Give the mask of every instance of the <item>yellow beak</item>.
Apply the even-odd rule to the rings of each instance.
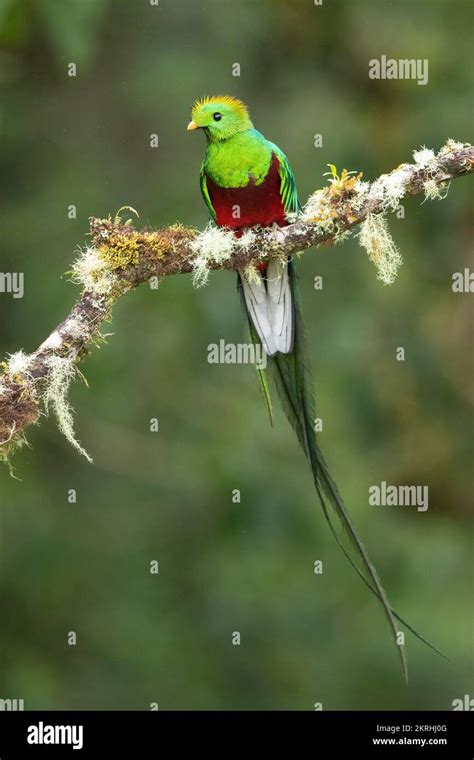
[[[187,131],[198,129],[198,125],[193,121],[190,121],[188,125],[187,126]]]

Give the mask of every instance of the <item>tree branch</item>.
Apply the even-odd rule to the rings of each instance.
[[[87,455],[75,438],[72,423],[72,411],[67,400],[68,385],[76,371],[76,364],[88,351],[91,344],[101,341],[99,327],[110,315],[114,303],[131,289],[151,279],[181,273],[193,273],[197,286],[205,281],[211,269],[245,269],[249,278],[255,275],[255,264],[267,257],[286,258],[316,245],[335,244],[348,236],[356,225],[362,224],[359,239],[378,268],[380,278],[388,282],[393,280],[399,260],[399,255],[389,235],[384,218],[387,212],[396,211],[404,197],[423,193],[426,199],[444,198],[449,181],[473,171],[474,147],[449,140],[437,155],[426,147],[414,152],[414,163],[404,164],[370,184],[361,180],[361,176],[343,171],[339,177],[333,168],[329,185],[310,196],[301,214],[290,219],[288,227],[248,230],[238,239],[232,232],[210,226],[200,233],[195,229],[179,225],[153,230],[148,229],[136,230],[131,221],[92,218],[90,222],[91,243],[79,254],[72,271],[72,280],[83,287],[82,295],[69,314],[34,352],[28,355],[20,351],[3,363],[3,374],[0,378],[0,458],[7,460],[13,449],[22,445],[25,427],[38,421],[43,403],[46,412],[52,408],[56,415],[60,429],[81,453]]]

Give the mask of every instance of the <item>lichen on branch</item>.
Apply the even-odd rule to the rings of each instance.
[[[68,400],[69,383],[79,373],[77,366],[93,345],[103,341],[99,327],[109,319],[115,302],[130,290],[151,279],[191,272],[196,286],[206,283],[210,272],[217,269],[244,270],[250,279],[255,275],[257,264],[264,258],[298,255],[313,246],[334,245],[349,237],[357,225],[362,225],[358,239],[377,268],[379,279],[388,284],[394,280],[401,258],[388,230],[386,215],[397,210],[402,200],[408,196],[422,194],[425,201],[445,198],[450,180],[472,172],[474,160],[474,148],[469,144],[448,140],[438,153],[423,147],[413,153],[414,162],[403,164],[372,182],[363,181],[362,174],[345,170],[338,174],[335,166],[330,165],[329,185],[312,193],[299,215],[289,215],[287,228],[248,229],[239,239],[232,232],[209,225],[203,232],[178,224],[156,229],[137,229],[130,219],[123,223],[120,217],[90,220],[90,238],[86,247],[79,249],[70,274],[71,280],[82,287],[81,297],[66,317],[32,354],[17,351],[3,363],[0,378],[0,458],[8,462],[13,451],[25,442],[24,432],[28,426],[38,422],[41,414],[53,409],[60,430],[80,453],[91,459],[74,435],[73,412]]]

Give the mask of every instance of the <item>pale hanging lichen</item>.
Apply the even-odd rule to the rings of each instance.
[[[18,374],[24,374],[27,372],[29,364],[31,359],[29,355],[25,354],[23,350],[18,351],[18,352],[8,355],[8,360],[6,370],[10,376],[14,378]]]
[[[413,157],[416,165],[419,168],[434,174],[436,172],[438,167],[437,162],[437,158],[433,150],[422,146],[420,149],[413,152]]]
[[[398,208],[403,197],[405,196],[407,184],[410,178],[410,167],[407,165],[402,165],[391,173],[381,175],[371,186],[368,195],[370,200],[378,203],[384,211],[389,210],[396,211]]]
[[[329,175],[329,187],[318,190],[311,195],[303,208],[301,219],[315,226],[324,235],[334,235],[336,242],[342,239],[342,229],[341,219],[345,218],[351,225],[357,221],[357,214],[366,200],[369,184],[361,181],[362,173],[343,169],[339,176],[335,164],[328,164],[330,171],[323,176]]]
[[[230,259],[238,240],[233,232],[229,230],[219,228],[211,223],[189,244],[194,255],[193,266],[193,283],[195,287],[200,287],[206,284],[208,279],[211,263],[220,264]]]
[[[423,187],[425,196],[423,203],[428,200],[442,200],[447,196],[449,188],[449,184],[438,184],[435,179],[428,179],[423,183]]]
[[[334,218],[338,215],[331,203],[331,198],[329,188],[325,188],[316,191],[310,195],[303,209],[301,217],[303,221],[316,225],[325,233],[329,233],[334,228]]]
[[[333,241],[336,246],[342,243],[353,235],[353,230],[349,229],[338,229],[334,236]]]
[[[367,201],[371,185],[369,181],[364,181],[359,178],[354,185],[354,193],[353,197],[351,201],[351,205],[353,212],[355,216],[359,213]]]
[[[285,211],[285,218],[289,225],[297,222],[299,220],[300,216],[300,212],[292,211]]]
[[[91,463],[92,459],[79,442],[75,436],[73,420],[73,410],[68,399],[68,392],[70,384],[76,373],[76,369],[72,360],[52,355],[44,359],[49,371],[47,380],[42,396],[46,414],[51,410],[54,412],[59,430],[76,450]]]
[[[93,293],[97,295],[110,295],[117,283],[117,278],[100,251],[94,247],[87,246],[85,249],[79,249],[79,255],[74,262],[71,274],[73,283],[82,285],[84,291]]]
[[[32,358],[20,351],[10,357],[10,361],[3,364],[4,372],[0,379],[0,460],[8,465],[11,475],[14,476],[13,470],[10,463],[10,456],[27,442],[22,432],[27,425],[36,423],[39,415],[39,403],[35,382],[28,370]]]
[[[249,284],[253,284],[256,285],[260,283],[262,277],[256,265],[252,263],[246,266],[244,270],[243,275]]]
[[[377,270],[377,278],[385,284],[392,284],[396,278],[399,268],[402,263],[402,258],[392,238],[385,217],[381,214],[377,215],[369,214],[364,221],[359,232],[359,244],[364,247],[370,259],[374,264]]]
[[[449,137],[446,143],[440,150],[438,155],[442,156],[451,151],[461,150],[469,144],[467,143],[463,143],[455,140]]]
[[[248,250],[255,244],[256,240],[255,232],[250,228],[246,228],[239,239],[239,243],[243,250]]]
[[[17,480],[18,480],[11,462],[11,457],[14,452],[20,450],[24,445],[28,445],[24,435],[15,436],[16,430],[16,426],[14,423],[10,428],[7,437],[0,441],[0,462],[6,465],[9,471],[9,476]]]

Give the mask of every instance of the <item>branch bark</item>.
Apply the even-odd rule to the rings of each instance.
[[[238,239],[229,231],[208,228],[203,232],[179,225],[153,230],[147,229],[137,230],[130,221],[90,219],[91,242],[75,263],[71,278],[83,286],[83,294],[66,317],[34,352],[28,355],[18,352],[3,364],[4,371],[0,379],[0,458],[8,460],[11,451],[22,443],[25,428],[39,420],[42,401],[55,409],[61,431],[84,453],[73,437],[71,412],[65,396],[72,369],[88,351],[91,344],[100,340],[99,327],[109,317],[114,303],[132,289],[154,277],[161,278],[172,274],[193,273],[197,280],[204,280],[211,269],[251,270],[260,259],[273,256],[286,257],[320,245],[337,243],[349,234],[354,227],[375,217],[397,209],[403,198],[423,193],[426,199],[443,198],[448,182],[473,171],[474,147],[449,140],[437,155],[424,148],[414,153],[414,163],[402,165],[370,184],[344,171],[339,178],[334,172],[329,185],[311,195],[301,215],[285,228],[251,230]]]

